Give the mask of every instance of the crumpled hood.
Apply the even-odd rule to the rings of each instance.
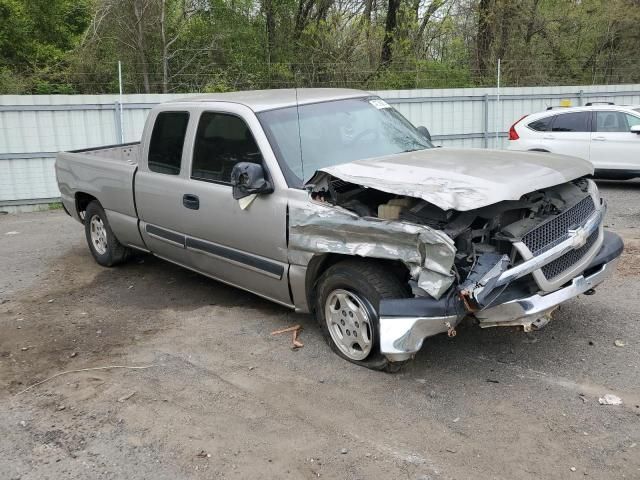
[[[328,174],[344,181],[398,195],[421,198],[445,210],[467,211],[507,200],[517,200],[526,193],[556,185],[593,173],[593,165],[588,161],[573,157],[537,152],[526,152],[474,149],[433,148],[429,149],[351,162],[321,169],[306,184],[315,184]]]

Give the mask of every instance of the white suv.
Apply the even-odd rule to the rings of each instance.
[[[509,150],[541,151],[569,155],[589,160],[594,164],[596,178],[628,179],[640,176],[640,106],[619,106],[609,103],[594,103],[581,107],[551,107],[546,111],[525,116],[512,125],[509,131]]]

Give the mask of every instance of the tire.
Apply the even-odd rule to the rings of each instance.
[[[380,346],[378,313],[380,300],[387,298],[405,298],[409,296],[408,287],[380,263],[364,259],[350,259],[337,263],[330,267],[321,275],[316,284],[314,313],[326,340],[333,351],[346,360],[370,369],[392,373],[399,371],[406,362],[392,362],[380,353]]]
[[[88,204],[85,213],[84,222],[86,239],[90,250],[96,262],[101,265],[107,267],[111,267],[123,262],[130,256],[130,249],[124,246],[118,241],[110,227],[107,217],[103,208],[98,201],[94,200]]]

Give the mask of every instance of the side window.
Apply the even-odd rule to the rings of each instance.
[[[589,132],[589,112],[580,112],[578,113],[569,113],[561,114],[556,116],[552,126],[552,131],[557,132]]]
[[[194,147],[194,152],[191,178],[201,180],[226,183],[230,182],[232,168],[238,163],[243,162],[262,163],[262,156],[249,128],[243,120],[235,115],[210,112],[204,112],[201,117],[198,126]]]
[[[632,127],[638,125],[640,125],[640,117],[637,117],[633,115],[627,114],[625,114],[627,122],[628,127],[627,131]]]
[[[549,131],[551,126],[552,121],[555,116],[551,116],[543,118],[534,121],[528,124],[528,127],[536,131]]]
[[[180,171],[183,148],[189,117],[188,112],[160,112],[156,118],[151,137],[149,149],[148,165],[150,170],[154,172],[173,175],[178,175]]]
[[[628,132],[629,128],[627,125],[627,121],[624,113],[612,111],[596,111],[596,126],[595,131],[600,132]]]

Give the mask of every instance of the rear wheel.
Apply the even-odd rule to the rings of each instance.
[[[104,210],[98,201],[94,200],[88,204],[84,214],[85,234],[89,248],[94,258],[99,265],[110,267],[116,265],[125,261],[130,256],[130,249],[124,246],[118,241],[110,227],[106,214]]]
[[[380,353],[379,323],[378,312],[380,300],[386,298],[403,298],[408,296],[407,286],[381,264],[368,260],[353,259],[340,262],[327,269],[321,276],[316,285],[315,315],[325,337],[333,351],[348,361],[371,369],[392,372],[398,371],[406,362],[391,362]]]

